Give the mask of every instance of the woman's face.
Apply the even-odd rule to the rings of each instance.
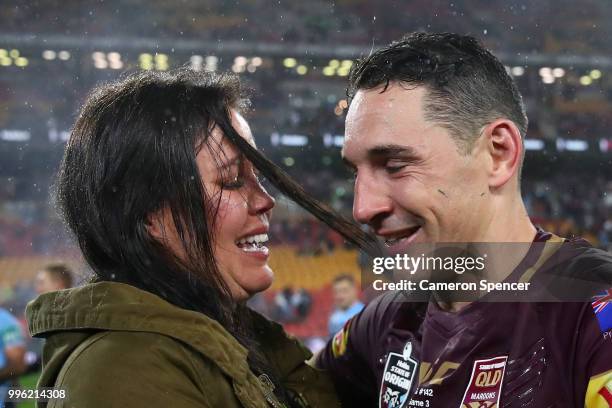
[[[269,253],[265,243],[268,239],[270,213],[274,205],[274,200],[261,185],[256,175],[256,170],[249,161],[241,160],[240,153],[223,135],[219,128],[215,128],[210,138],[197,154],[196,159],[200,177],[203,182],[212,205],[218,205],[215,221],[214,240],[215,258],[220,272],[234,299],[245,300],[252,295],[268,288],[272,284],[273,273],[268,264]],[[185,252],[178,237],[170,214],[167,210],[161,212],[159,222],[152,222],[150,230],[155,237],[163,242],[179,257],[184,257]],[[238,133],[253,146],[254,142],[250,128],[244,118],[235,111],[232,111],[232,124]]]

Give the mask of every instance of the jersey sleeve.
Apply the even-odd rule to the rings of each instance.
[[[20,325],[18,321],[13,317],[7,313],[7,314],[1,317],[0,328],[0,343],[6,348],[17,347],[25,345],[25,339]]]
[[[384,333],[392,319],[390,308],[393,299],[387,295],[382,295],[370,303],[359,313],[347,321],[343,328],[335,334],[318,356],[316,362],[317,367],[328,371],[331,376],[343,406],[375,406],[378,402],[376,379],[373,373],[373,365],[379,357],[380,341],[385,339]]]

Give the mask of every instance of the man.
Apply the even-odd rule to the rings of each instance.
[[[364,306],[359,300],[358,295],[358,289],[354,279],[351,275],[343,274],[338,276],[334,279],[332,287],[333,293],[333,300],[335,308],[330,316],[328,325],[330,337],[332,336],[342,329],[342,328],[347,321],[362,310]]]
[[[43,267],[36,275],[34,285],[36,291],[38,295],[42,294],[70,288],[73,286],[73,278],[74,274],[69,266],[63,263],[51,263]],[[30,338],[28,344],[28,351],[26,355],[27,367],[26,374],[40,371],[42,364],[41,358],[44,345],[44,340],[39,338]]]
[[[66,265],[62,263],[56,263],[47,265],[37,273],[35,280],[35,289],[37,294],[41,294],[69,288],[73,287],[73,274],[70,268]]]
[[[8,388],[13,385],[12,381],[20,375],[24,373],[26,369],[25,356],[26,349],[21,327],[17,319],[4,308],[0,308],[0,407],[4,407],[4,402]]]
[[[581,250],[559,267],[564,275],[589,274],[610,284],[612,256],[589,247],[584,241],[568,242],[533,227],[520,194],[520,173],[524,150],[522,141],[528,125],[520,93],[502,64],[471,37],[457,35],[416,33],[376,52],[354,66],[350,76],[349,94],[351,101],[347,116],[343,158],[355,172],[353,218],[369,227],[384,240],[391,254],[406,253],[416,243],[463,242],[526,243],[526,254],[516,253],[516,270],[504,277],[510,280],[518,270],[521,280],[542,279],[541,270],[551,257],[551,251],[533,243],[565,242]],[[612,407],[612,343],[607,315],[612,309],[606,293],[592,303],[588,302],[536,303],[436,302],[422,303],[402,302],[403,292],[391,292],[375,299],[340,331],[317,358],[317,366],[330,370],[345,406],[414,407]]]

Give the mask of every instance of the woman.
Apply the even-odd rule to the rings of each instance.
[[[47,406],[87,407],[252,407],[337,406],[335,394],[324,374],[304,364],[311,354],[298,343],[286,336],[281,327],[246,308],[245,300],[270,286],[273,274],[268,264],[267,231],[274,201],[259,182],[258,172],[269,178],[276,187],[358,245],[366,246],[369,238],[349,222],[331,213],[305,194],[291,179],[256,151],[249,126],[241,114],[246,106],[237,77],[225,74],[199,73],[182,69],[168,73],[142,72],[96,89],[87,100],[75,124],[62,161],[57,186],[58,205],[96,277],[85,287],[43,295],[29,305],[27,312],[31,334],[47,338],[43,357],[44,369],[39,385],[66,390],[66,397]]]

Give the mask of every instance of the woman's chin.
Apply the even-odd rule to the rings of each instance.
[[[240,298],[240,300],[245,300],[253,296],[270,288],[273,282],[273,270],[266,264],[265,266],[257,268],[249,268],[244,270],[243,278],[238,283],[240,287],[238,291],[242,295],[234,296]]]

